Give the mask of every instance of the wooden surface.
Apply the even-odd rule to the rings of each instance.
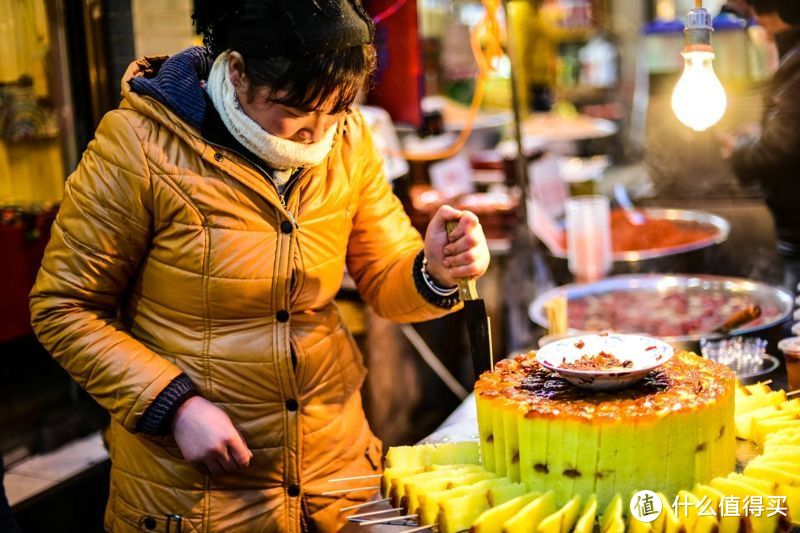
[[[88,436],[76,440],[49,453],[36,455],[15,464],[5,474],[5,486],[9,503],[12,508],[79,475],[90,468],[109,459],[99,431]]]

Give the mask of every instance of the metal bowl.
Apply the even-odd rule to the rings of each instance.
[[[646,274],[640,275],[629,275],[613,276],[594,283],[570,284],[554,288],[540,295],[529,305],[529,317],[535,323],[547,329],[548,323],[544,308],[546,302],[557,296],[572,298],[616,292],[641,291],[652,293],[653,298],[658,299],[666,292],[681,289],[688,291],[706,290],[747,296],[763,308],[772,307],[778,309],[778,318],[755,326],[741,328],[730,332],[730,336],[739,335],[764,334],[777,328],[791,316],[793,305],[792,295],[780,288],[771,286],[760,282],[739,278],[703,275],[690,276],[679,275]],[[700,339],[709,336],[704,334],[694,334],[685,336],[659,337],[675,347],[698,350]],[[571,334],[583,333],[575,329]]]
[[[612,256],[614,262],[637,262],[681,254],[714,246],[726,241],[730,232],[730,224],[725,218],[703,211],[679,209],[646,208],[640,210],[647,218],[657,220],[668,220],[693,222],[710,225],[716,228],[716,232],[708,237],[703,239],[677,246],[634,251],[626,251],[614,252]],[[562,259],[568,258],[566,250],[551,251],[553,256]]]

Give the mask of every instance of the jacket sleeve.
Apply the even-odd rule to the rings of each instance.
[[[151,230],[152,198],[149,171],[142,145],[123,111],[112,111],[103,118],[77,169],[68,179],[64,198],[31,295],[30,305],[33,328],[41,343],[77,382],[129,431],[135,431],[138,419],[157,396],[182,370],[147,348],[128,333],[118,318],[119,300],[138,268],[149,242]]]
[[[731,162],[733,169],[740,181],[747,184],[759,183],[768,187],[793,176],[800,162],[800,130],[798,126],[800,121],[800,67],[788,79],[781,81],[772,96],[772,105],[763,117],[761,134],[756,136],[748,136],[739,140],[731,156]]]
[[[357,204],[347,250],[347,267],[365,301],[382,317],[398,322],[417,322],[438,318],[453,310],[457,300],[439,301],[419,283],[419,273],[415,273],[415,260],[424,247],[421,236],[413,227],[400,202],[394,194],[384,173],[382,160],[374,146],[370,132],[359,112],[354,112],[348,120],[352,137],[351,142],[357,143],[350,152],[360,159],[360,175],[355,181],[357,185]]]

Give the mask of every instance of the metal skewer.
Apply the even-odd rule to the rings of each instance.
[[[365,487],[357,487],[323,492],[321,496],[325,496],[355,492],[378,490],[381,486],[369,486]]]
[[[349,516],[348,519],[354,519],[377,515],[392,512],[401,511],[403,508],[393,508],[389,509],[364,513],[356,514]]]
[[[359,480],[376,479],[381,478],[383,474],[375,474],[373,475],[368,475],[348,477],[341,478],[337,478],[329,479],[328,482],[333,483],[351,481]]]
[[[350,510],[359,509],[385,502],[389,502],[391,498],[382,499],[371,501],[360,504],[353,505],[341,508],[339,512],[345,512]]]
[[[435,524],[431,524],[427,525],[414,528],[403,530],[403,533],[414,533],[422,531],[434,529],[436,527]]]
[[[359,526],[366,526],[370,525],[383,524],[397,521],[402,520],[407,520],[419,518],[417,514],[411,514],[409,515],[400,516],[394,517],[389,517],[382,519],[371,520],[365,521],[360,523]]]

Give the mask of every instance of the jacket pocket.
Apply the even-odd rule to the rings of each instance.
[[[112,510],[112,524],[113,531],[117,531],[117,523],[121,520],[120,530],[124,531],[132,527],[136,531],[154,531],[160,533],[198,533],[202,530],[203,517],[194,516],[190,519],[178,514],[167,514],[154,511],[152,512],[140,510],[126,502],[117,496],[110,503]]]
[[[172,436],[160,436],[148,435],[143,437],[155,444],[168,455],[185,463],[181,450]]]
[[[302,385],[304,382],[304,375],[307,361],[306,360],[306,355],[297,337],[294,332],[290,332],[290,351],[295,379],[299,389],[302,390]]]
[[[375,473],[383,470],[382,460],[383,458],[383,444],[381,440],[373,435],[370,440],[364,453],[365,458],[370,467]]]

